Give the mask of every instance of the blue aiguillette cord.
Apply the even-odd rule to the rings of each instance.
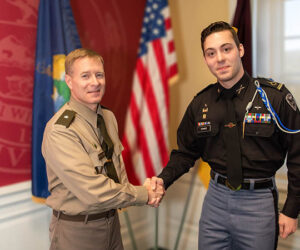
[[[254,83],[257,89],[257,90],[261,97],[264,104],[270,113],[272,117],[272,118],[275,122],[280,130],[286,133],[293,134],[298,133],[300,132],[300,128],[299,130],[293,130],[288,128],[283,125],[279,117],[273,108],[268,99],[267,95],[263,89],[261,88],[259,83],[256,79]]]

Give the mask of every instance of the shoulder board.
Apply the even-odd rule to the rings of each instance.
[[[73,121],[75,117],[76,112],[71,110],[65,110],[58,119],[55,124],[64,125],[67,129]]]
[[[274,88],[278,90],[282,90],[282,89],[284,85],[284,84],[276,82],[271,79],[263,78],[258,77],[257,79],[261,85],[270,87]]]
[[[211,84],[209,85],[196,94],[196,96],[194,97],[196,97],[207,90],[215,85],[216,84]]]
[[[102,109],[105,109],[110,110],[110,109],[102,105],[100,105]]]

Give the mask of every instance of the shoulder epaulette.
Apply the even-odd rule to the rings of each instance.
[[[284,85],[284,84],[276,82],[271,79],[263,78],[258,77],[257,79],[261,85],[268,86],[268,87],[272,87],[278,90],[282,90],[282,89]]]
[[[204,92],[215,85],[216,84],[210,84],[207,86],[199,92],[197,93],[195,97],[196,97],[200,94]]]
[[[67,129],[73,121],[75,117],[76,113],[75,111],[69,110],[65,110],[58,119],[55,124],[57,124],[65,126]]]
[[[101,108],[104,109],[110,110],[110,109],[102,105],[101,104]]]

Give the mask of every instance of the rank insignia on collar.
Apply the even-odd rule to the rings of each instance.
[[[245,88],[242,84],[240,86],[236,91],[238,95],[242,92],[241,91]]]
[[[267,113],[268,114],[260,113],[250,113],[245,116],[245,123],[255,123],[266,124],[270,124],[271,122],[271,115]]]

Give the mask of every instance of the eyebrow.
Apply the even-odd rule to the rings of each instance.
[[[228,45],[232,45],[232,43],[225,43],[220,46],[222,48]],[[207,48],[204,52],[211,50],[216,50],[216,48]]]
[[[91,73],[91,71],[83,71],[85,72],[81,72],[80,75],[84,74]],[[104,71],[98,71],[94,73],[96,73],[99,74],[97,73],[104,74]]]

